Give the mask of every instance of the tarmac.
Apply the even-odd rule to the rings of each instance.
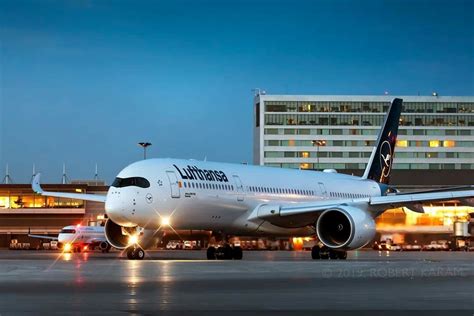
[[[245,251],[243,261],[205,261],[205,251],[149,251],[144,261],[127,260],[118,251],[107,254],[98,253],[62,254],[58,252],[0,250],[0,316],[20,313],[43,314],[96,314],[223,315],[314,315],[320,311],[328,315],[356,315],[360,314],[387,315],[474,315],[474,252],[398,252],[356,251],[350,252],[347,260],[311,260],[309,252],[269,251]]]

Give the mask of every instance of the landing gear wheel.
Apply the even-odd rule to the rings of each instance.
[[[134,258],[134,247],[131,247],[127,248],[126,252],[127,256],[128,259],[133,260]]]
[[[224,249],[224,260],[232,260],[233,258],[233,248],[228,244],[227,244],[223,247]]]
[[[329,248],[325,246],[323,246],[320,250],[320,259],[329,259]]]
[[[216,258],[216,248],[212,246],[210,246],[209,248],[208,246],[207,253],[207,259],[210,260],[215,260]]]
[[[145,256],[145,251],[141,248],[139,247],[134,250],[135,255],[135,259],[139,260],[143,260]]]
[[[243,257],[243,251],[241,247],[238,246],[233,248],[233,259],[236,260],[241,260]]]
[[[131,260],[143,260],[145,256],[145,252],[142,248],[133,246],[132,246],[128,248],[127,248],[126,252],[127,254],[127,258]]]
[[[216,259],[219,260],[225,259],[224,256],[224,247],[220,246],[218,247],[217,247],[215,255]]]
[[[338,259],[338,251],[336,250],[330,249],[329,252],[329,258],[332,260]]]
[[[347,251],[339,251],[338,254],[338,259],[342,260],[346,260],[347,258]]]
[[[226,244],[223,246],[218,247],[215,253],[215,258],[219,260],[232,260],[233,258],[233,248],[228,244]]]
[[[311,250],[311,256],[313,260],[317,260],[321,259],[320,252],[321,248],[318,246],[313,246]]]

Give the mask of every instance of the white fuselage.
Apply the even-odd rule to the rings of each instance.
[[[106,211],[109,218],[119,225],[130,227],[139,226],[148,229],[166,229],[167,223],[173,230],[188,229],[221,231],[228,234],[245,235],[263,234],[280,235],[310,235],[314,233],[314,229],[308,226],[296,227],[290,222],[276,226],[250,215],[260,206],[267,204],[295,204],[329,199],[334,200],[338,199],[357,198],[381,195],[381,190],[376,182],[342,174],[222,163],[174,159],[150,159],[133,163],[121,171],[117,177],[126,180],[120,185],[110,187],[106,201]],[[149,183],[148,187],[138,180],[138,186],[133,182],[137,177],[146,179]]]
[[[105,236],[104,227],[100,226],[75,226],[71,225],[63,228],[58,235],[58,242],[62,244],[79,245],[87,245],[99,243],[106,240]]]

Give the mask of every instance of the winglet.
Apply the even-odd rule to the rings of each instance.
[[[39,173],[37,173],[34,177],[31,184],[32,185],[32,189],[35,193],[42,194],[44,192],[40,185],[40,178],[41,174]]]

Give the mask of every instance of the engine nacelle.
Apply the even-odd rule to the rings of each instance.
[[[110,245],[118,249],[124,249],[131,245],[130,242],[130,236],[133,235],[137,236],[136,241],[139,246],[144,249],[155,247],[161,237],[162,233],[155,230],[144,230],[137,227],[124,227],[117,224],[110,219],[108,219],[105,225],[105,235],[107,240]]]
[[[110,219],[108,219],[105,225],[104,229],[106,238],[109,244],[114,247],[118,249],[126,249],[129,245],[129,237],[133,232],[137,228],[130,228],[121,226],[117,224]]]
[[[319,240],[325,245],[330,248],[339,249],[357,249],[363,247],[374,238],[376,231],[375,222],[368,212],[358,208],[349,206],[344,206],[339,208],[329,209],[321,214],[316,223],[316,230]]]

